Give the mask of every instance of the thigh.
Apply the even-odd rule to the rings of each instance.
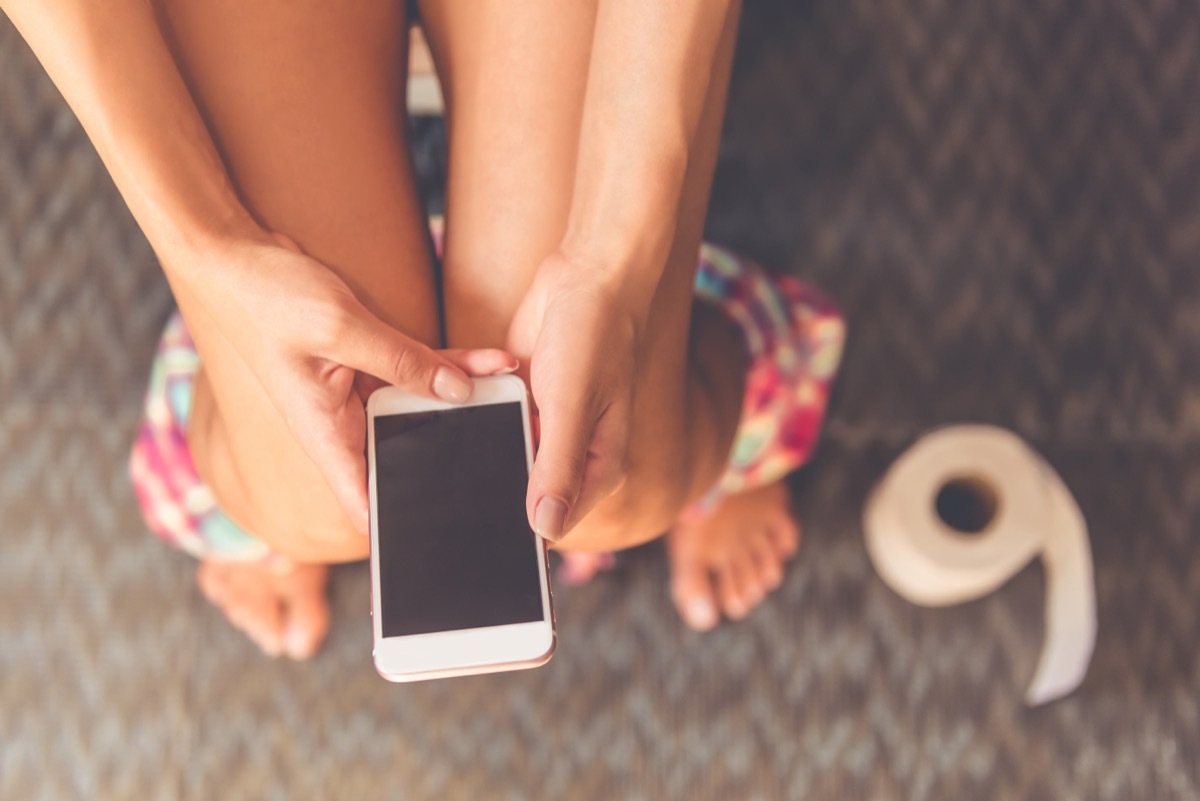
[[[567,222],[597,0],[523,0],[517,4],[503,0],[432,0],[421,3],[421,17],[443,87],[447,110],[449,159],[444,266],[447,337],[461,347],[469,343],[503,345],[507,326],[532,279],[537,264],[557,247]]]
[[[241,196],[254,215],[270,230],[290,236],[309,254],[336,270],[367,306],[396,327],[431,344],[438,338],[439,320],[426,224],[408,160],[402,109],[407,38],[402,0],[360,0],[349,4],[303,0],[161,0],[161,12],[175,53]],[[286,425],[234,349],[185,296],[177,298],[202,355],[203,373],[197,385],[197,421],[206,411],[218,417],[217,442],[203,439],[196,460],[222,503],[239,523],[252,519],[256,534],[272,540],[300,528],[348,526],[324,481],[288,433]],[[345,553],[330,558],[348,558],[362,553]]]
[[[445,309],[448,337],[456,345],[503,345],[508,325],[541,260],[560,245],[570,205],[596,2],[459,3],[448,0],[428,0],[422,4],[422,15],[446,90],[450,128],[450,155],[445,262]],[[629,537],[643,540],[665,530],[686,500],[706,490],[722,466],[696,463],[712,458],[691,451],[698,416],[692,414],[688,367],[694,277],[721,129],[738,16],[736,4],[727,21],[701,123],[693,140],[678,217],[662,221],[674,231],[673,249],[656,294],[642,347],[629,462],[632,489],[601,505],[591,518],[629,520],[629,503],[642,507],[631,514],[644,524]],[[592,532],[582,524],[570,538],[575,547],[588,547]]]

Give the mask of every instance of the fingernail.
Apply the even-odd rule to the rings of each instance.
[[[301,628],[293,627],[288,630],[285,637],[284,647],[288,656],[293,659],[300,660],[306,659],[311,656],[311,640]]]
[[[457,403],[465,402],[472,393],[473,385],[470,380],[451,368],[441,367],[436,371],[433,383],[434,394],[439,398],[446,401]]]
[[[711,602],[701,598],[694,598],[686,604],[686,613],[689,624],[695,629],[704,631],[712,628],[717,622],[715,608]]]
[[[511,374],[517,371],[520,363],[513,361],[515,362],[494,372],[494,375],[504,375]]]
[[[562,537],[567,511],[566,505],[561,501],[555,498],[547,496],[540,501],[535,512],[535,529],[538,535],[553,542],[557,542]]]

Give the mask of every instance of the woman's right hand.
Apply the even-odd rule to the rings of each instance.
[[[512,372],[518,361],[502,349],[435,350],[401,333],[375,316],[331,269],[304,254],[285,236],[259,241],[237,240],[213,254],[223,266],[190,272],[203,277],[189,282],[186,290],[250,367],[300,446],[316,464],[357,530],[368,532],[365,401],[372,390],[390,383],[414,394],[460,403],[471,395],[472,384],[468,377]]]

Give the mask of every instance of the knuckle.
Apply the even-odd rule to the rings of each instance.
[[[315,346],[323,354],[334,350],[348,339],[354,327],[355,316],[349,304],[341,300],[321,304],[308,315],[306,326]]]
[[[393,374],[393,378],[397,385],[412,387],[420,384],[422,389],[431,382],[431,371],[429,362],[424,353],[419,347],[412,345],[398,345],[393,350],[390,361]]]

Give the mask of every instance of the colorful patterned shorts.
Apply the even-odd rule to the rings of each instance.
[[[743,329],[750,358],[742,412],[728,468],[714,489],[683,513],[688,516],[702,516],[725,495],[772,483],[809,459],[818,437],[832,381],[840,360],[845,333],[842,316],[826,297],[790,277],[769,277],[759,266],[724,249],[705,244],[701,249],[695,285],[695,296],[718,307]],[[237,526],[217,506],[214,497],[197,472],[187,446],[186,431],[200,357],[180,315],[176,311],[166,325],[153,366],[142,421],[131,455],[130,472],[146,523],[154,533],[197,558],[261,563],[275,558],[267,546]],[[440,244],[441,223],[434,221],[435,244]]]
[[[840,312],[828,298],[798,280],[785,276],[769,276],[760,266],[725,249],[706,244],[701,249],[695,285],[695,296],[717,307],[742,328],[750,358],[740,419],[727,470],[712,490],[684,512],[687,517],[705,514],[725,495],[770,484],[808,461],[817,443],[832,383],[841,359],[846,329]]]

